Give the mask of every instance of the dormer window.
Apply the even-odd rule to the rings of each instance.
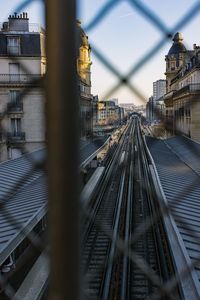
[[[18,37],[7,37],[7,47],[8,55],[14,55],[12,56],[20,55],[20,38]]]
[[[175,62],[171,62],[171,70],[175,70]]]

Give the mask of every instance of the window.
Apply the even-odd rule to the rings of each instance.
[[[175,70],[175,62],[171,62],[171,70]]]
[[[7,50],[9,55],[20,55],[20,38],[18,37],[7,37]]]
[[[82,84],[80,84],[80,91],[84,93],[85,89],[84,90],[84,85]]]
[[[21,132],[21,119],[19,118],[11,118],[11,131],[13,136],[18,136]]]
[[[15,90],[11,90],[10,93],[10,102],[14,104],[18,104],[20,102],[19,93],[20,95],[19,91]]]

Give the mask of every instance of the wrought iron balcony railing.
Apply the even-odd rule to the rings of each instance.
[[[12,132],[8,132],[7,135],[7,140],[10,142],[16,142],[25,141],[25,132],[20,131],[18,132],[14,131]]]
[[[10,102],[7,104],[7,112],[10,113],[15,113],[17,112],[22,113],[23,111],[23,103],[21,102],[16,103]]]
[[[190,93],[200,91],[200,84],[198,83],[192,83],[194,84],[189,84],[174,92],[174,96],[176,96],[180,95],[184,93]]]
[[[0,84],[27,84],[36,83],[34,82],[38,80],[43,76],[40,74],[0,74]]]
[[[87,93],[80,91],[80,96],[83,98],[90,100],[92,100],[93,96],[92,94]]]

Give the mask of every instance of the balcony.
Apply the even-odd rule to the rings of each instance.
[[[23,113],[23,103],[21,102],[15,103],[11,102],[7,104],[7,112],[10,113]]]
[[[185,86],[178,90],[174,92],[174,96],[178,96],[184,94],[191,93],[200,92],[200,83],[193,83],[195,84],[190,84]]]
[[[14,143],[19,142],[24,142],[25,140],[25,132],[20,132],[22,131],[18,132],[15,132],[15,131],[13,132],[7,132],[7,138],[8,142]]]
[[[91,94],[80,91],[80,97],[83,99],[90,100],[90,102],[93,98],[93,95]]]
[[[38,74],[4,74],[0,74],[0,85],[23,85],[38,85],[38,80],[42,78],[42,75]]]
[[[167,93],[163,96],[164,101],[169,99],[173,97],[175,90],[173,90]]]

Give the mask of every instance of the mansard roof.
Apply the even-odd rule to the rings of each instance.
[[[168,53],[168,55],[174,55],[176,56],[180,54],[181,53],[185,53],[187,50],[184,44],[183,43],[183,37],[181,33],[178,32],[174,35],[173,42],[174,40],[173,44],[170,49]]]

